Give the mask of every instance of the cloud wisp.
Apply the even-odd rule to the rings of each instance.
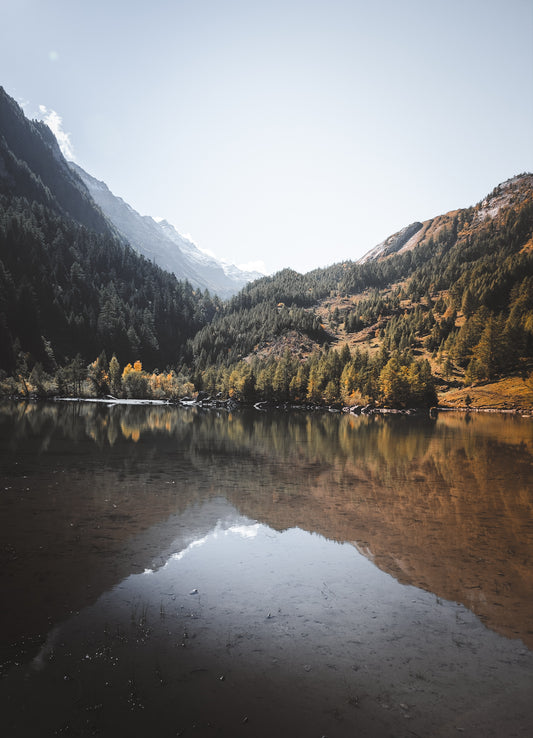
[[[63,156],[69,161],[76,162],[76,158],[73,145],[71,141],[70,134],[63,130],[63,122],[62,118],[56,111],[49,109],[44,105],[39,105],[39,116],[42,121],[47,124],[55,136]]]
[[[241,263],[237,265],[240,270],[247,272],[258,272],[265,275],[269,273],[263,260],[254,260],[245,263]]]

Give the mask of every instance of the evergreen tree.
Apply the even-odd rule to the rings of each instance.
[[[504,363],[504,321],[502,316],[499,317],[489,316],[480,337],[479,341],[472,351],[472,358],[473,366],[470,373],[474,372],[481,379],[492,379],[497,373]]]
[[[95,361],[89,365],[88,370],[87,377],[92,386],[97,397],[101,397],[109,393],[109,369],[105,352],[104,350]]]
[[[410,395],[409,381],[407,367],[401,364],[396,356],[392,356],[380,373],[379,379],[381,394],[385,403],[394,406],[398,405],[403,406],[407,405]]]
[[[109,384],[111,393],[115,396],[120,396],[122,391],[121,370],[120,365],[115,354],[113,354],[109,364]]]

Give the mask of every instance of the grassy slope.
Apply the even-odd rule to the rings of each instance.
[[[525,380],[520,377],[508,377],[496,381],[479,384],[467,387],[452,388],[439,392],[439,406],[465,408],[467,395],[472,399],[471,408],[494,408],[501,410],[521,409],[533,412],[533,387],[530,381]]]

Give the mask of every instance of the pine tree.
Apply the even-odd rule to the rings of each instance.
[[[471,288],[469,286],[465,291],[463,295],[461,306],[462,311],[464,315],[467,319],[471,317],[474,313],[478,306],[478,303]]]
[[[348,362],[344,367],[340,380],[340,397],[345,404],[351,404],[355,401],[355,397],[354,397],[357,385],[357,375],[354,366],[352,362]]]
[[[309,377],[309,367],[307,362],[299,364],[297,371],[291,380],[290,387],[289,387],[291,399],[298,402],[305,400],[306,396]]]
[[[290,399],[290,383],[296,371],[293,360],[291,356],[290,352],[287,348],[282,357],[278,362],[274,374],[272,384],[274,394],[280,401],[286,401]]]
[[[472,351],[472,358],[478,378],[491,379],[496,375],[503,363],[504,357],[504,343],[503,338],[504,322],[502,317],[497,318],[490,316],[481,334],[479,341]]]
[[[115,396],[120,396],[122,390],[121,375],[121,370],[120,365],[115,354],[114,353],[109,364],[109,384],[111,393]]]
[[[401,364],[396,356],[392,356],[380,373],[379,380],[381,394],[385,403],[395,406],[407,404],[410,396],[408,373],[407,367]]]
[[[103,351],[95,361],[89,366],[87,376],[94,389],[95,393],[97,397],[103,396],[109,392],[109,377],[108,370],[109,370],[105,351]]]
[[[322,376],[319,361],[314,360],[311,364],[309,371],[309,376],[307,388],[307,399],[311,402],[317,403],[321,401],[322,397],[322,386],[321,382]]]

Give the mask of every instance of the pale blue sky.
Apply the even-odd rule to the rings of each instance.
[[[78,163],[142,213],[166,218],[203,248],[238,265],[261,260],[269,273],[289,265],[301,271],[357,257],[406,224],[478,202],[499,182],[524,171],[533,171],[533,0],[417,0],[365,2],[358,0],[144,0],[0,0],[0,83],[34,118],[42,105],[59,115]]]

